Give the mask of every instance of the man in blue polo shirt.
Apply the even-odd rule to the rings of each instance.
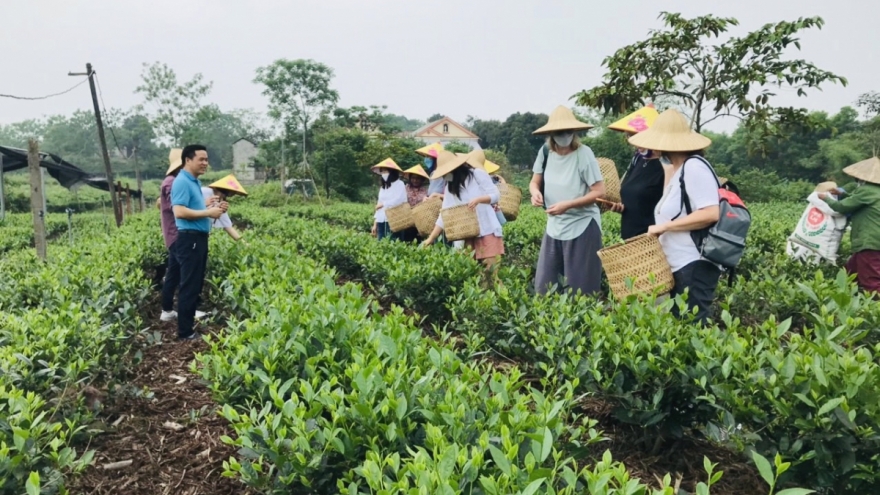
[[[199,336],[194,330],[194,322],[197,304],[204,282],[208,253],[208,238],[212,224],[212,219],[217,219],[225,212],[228,205],[224,202],[215,201],[206,206],[198,177],[206,173],[208,166],[208,157],[206,148],[201,145],[188,145],[182,150],[183,169],[174,180],[171,190],[171,202],[178,234],[177,240],[172,247],[174,255],[180,266],[180,285],[178,297],[178,340],[193,340]]]

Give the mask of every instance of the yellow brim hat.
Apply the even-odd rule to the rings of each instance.
[[[658,116],[652,127],[627,139],[630,144],[639,148],[663,152],[685,152],[707,149],[711,144],[711,140],[692,130],[685,116],[675,109],[668,109]]]
[[[397,170],[398,172],[402,172],[401,168],[398,166],[394,160],[390,158],[386,158],[386,159],[379,163],[371,167],[371,171],[378,174],[380,169],[384,168],[393,170]]]
[[[435,179],[441,178],[448,173],[453,171],[462,165],[466,163],[469,155],[456,155],[456,154],[442,149],[438,154],[437,163],[437,167],[430,178]]]
[[[405,174],[411,174],[420,176],[426,179],[431,179],[427,173],[421,165],[416,165],[402,172]]]
[[[182,149],[176,148],[170,150],[169,157],[169,167],[167,170],[165,175],[167,176],[171,174],[183,166],[182,153]]]
[[[843,169],[843,172],[857,179],[865,181],[874,184],[880,184],[880,158],[874,157],[849,166]]]
[[[565,131],[573,131],[571,132],[586,130],[593,128],[595,126],[579,121],[570,108],[563,106],[559,106],[553,111],[549,117],[547,124],[538,129],[533,132],[534,135],[548,134]]]
[[[656,109],[652,106],[647,106],[632,113],[612,124],[608,126],[609,129],[624,132],[638,133],[646,130],[652,126],[659,115]]]
[[[500,170],[500,166],[488,160],[485,160],[484,165],[484,170],[491,175],[496,173]]]
[[[230,194],[238,194],[244,196],[249,195],[236,178],[231,174],[207,186],[212,189],[219,189],[225,191]]]
[[[434,143],[418,149],[416,151],[417,154],[427,157],[437,157],[437,155],[443,148],[442,144],[439,142]]]

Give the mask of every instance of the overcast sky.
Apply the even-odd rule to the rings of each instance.
[[[820,14],[826,21],[825,29],[805,32],[800,56],[849,79],[849,87],[831,86],[800,100],[790,93],[779,101],[833,113],[865,92],[880,89],[880,33],[877,0],[686,0],[566,1],[492,0],[124,0],[0,0],[0,13],[4,20],[0,33],[0,93],[33,97],[58,92],[77,82],[67,71],[82,71],[90,61],[98,72],[107,106],[127,108],[142,101],[132,90],[138,85],[143,62],[165,61],[186,81],[198,71],[215,84],[210,99],[224,109],[249,108],[265,112],[266,101],[253,81],[256,68],[279,58],[311,58],[335,68],[334,86],[340,93],[342,106],[386,104],[391,112],[422,119],[439,112],[461,121],[469,115],[500,120],[517,111],[549,112],[579,90],[599,83],[602,73],[601,60],[621,46],[637,41],[658,25],[659,10],[678,11],[689,17],[708,13],[739,18],[738,34],[770,22]],[[43,101],[17,101],[0,97],[0,124],[91,107],[87,84],[68,94]],[[730,128],[735,122],[721,122],[717,130]]]

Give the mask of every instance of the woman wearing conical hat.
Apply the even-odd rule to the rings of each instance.
[[[837,201],[827,193],[820,193],[819,197],[828,203],[829,207],[835,211],[850,216],[851,224],[851,241],[853,254],[847,262],[845,267],[848,273],[856,275],[858,284],[862,290],[880,293],[880,158],[874,157],[845,168],[843,172],[856,179],[857,183],[835,191],[841,193],[841,199]]]
[[[443,150],[443,146],[439,141],[416,150],[416,153],[424,157],[424,169],[430,178],[428,189],[428,198],[439,197],[442,199],[445,187],[445,182],[442,177],[438,178],[433,178],[432,176],[438,165],[438,159],[439,153]]]
[[[206,187],[202,187],[203,196],[207,204],[214,202],[224,202],[231,196],[239,195],[242,196],[247,196],[247,192],[234,176],[230,174]],[[212,228],[217,229],[222,228],[233,240],[248,244],[242,238],[240,234],[234,226],[229,216],[228,211],[212,222]]]
[[[421,165],[416,165],[402,172],[403,178],[405,185],[407,200],[411,208],[417,206],[427,198],[428,194],[428,182],[430,178],[428,174]],[[404,242],[411,242],[416,241],[420,243],[423,241],[416,227],[412,227],[403,231],[401,237]]]
[[[507,183],[502,176],[497,173],[500,171],[500,166],[486,159],[483,164],[483,168],[489,175],[495,185],[499,186]],[[501,225],[504,226],[507,222],[498,202],[492,205]]]
[[[374,223],[371,230],[372,235],[381,240],[387,236],[392,240],[400,240],[402,234],[392,232],[387,221],[386,209],[395,207],[407,202],[406,188],[400,178],[401,170],[392,158],[387,158],[378,164],[371,167],[371,171],[380,176],[380,187],[374,215]]]
[[[661,154],[661,161],[669,177],[662,197],[655,208],[655,224],[648,227],[648,233],[657,235],[674,277],[674,288],[671,293],[672,298],[688,290],[687,305],[692,310],[696,307],[698,320],[704,324],[710,319],[711,308],[721,271],[720,267],[702,258],[695,239],[706,228],[717,222],[719,218],[719,183],[712,167],[703,157],[703,151],[711,144],[711,140],[692,130],[686,118],[676,110],[670,109],[659,115],[651,127],[629,138],[629,143],[639,148],[654,150]]]
[[[475,211],[479,225],[479,237],[465,240],[465,245],[473,249],[474,257],[483,263],[486,268],[485,282],[489,285],[496,283],[496,266],[504,252],[503,236],[501,226],[490,204],[497,203],[500,199],[500,192],[482,167],[484,155],[480,149],[458,157],[447,151],[440,151],[437,169],[431,177],[442,177],[446,182],[442,209],[465,205]],[[434,230],[424,242],[425,246],[433,244],[440,235],[444,227],[442,214],[438,219]]]
[[[654,209],[663,194],[665,176],[663,167],[660,162],[660,154],[653,150],[637,148],[633,157],[621,181],[620,191],[621,203],[616,204],[610,209],[621,214],[621,238],[628,239],[646,233],[650,225],[654,225]],[[608,126],[609,129],[625,133],[628,138],[648,129],[659,115],[651,104]]]
[[[533,169],[533,176],[529,187],[532,205],[546,208],[547,222],[537,265],[535,288],[537,293],[545,294],[554,286],[585,294],[597,294],[601,289],[601,263],[596,253],[602,248],[601,217],[596,201],[604,196],[605,188],[598,162],[590,148],[579,143],[576,133],[594,127],[576,119],[572,111],[561,105],[552,112],[546,125],[536,130],[534,134],[547,136],[547,143],[538,153]]]

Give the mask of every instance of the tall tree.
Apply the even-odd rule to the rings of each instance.
[[[715,40],[739,22],[735,19],[708,15],[689,19],[675,13],[662,12],[663,29],[652,31],[646,39],[620,49],[602,62],[607,70],[602,84],[574,95],[578,104],[603,109],[607,112],[623,113],[658,97],[673,96],[690,109],[692,125],[698,131],[717,118],[728,116],[739,118],[752,137],[760,141],[779,132],[778,124],[809,123],[807,110],[773,105],[774,87],[794,90],[802,97],[808,89],[818,89],[825,83],[847,84],[846,79],[801,59],[786,59],[784,55],[793,47],[800,49],[799,31],[823,27],[824,21],[818,17],[801,18],[793,22],[785,21],[766,25],[741,37],[731,37],[721,43]]]
[[[142,84],[135,89],[135,93],[142,94],[156,133],[160,140],[170,145],[180,145],[184,134],[201,111],[203,118],[205,105],[202,100],[210,93],[213,83],[204,81],[202,74],[198,73],[189,81],[180,83],[174,70],[164,63],[156,62],[152,64],[144,64],[142,75]]]
[[[533,163],[536,155],[536,149],[530,144],[525,130],[521,127],[517,127],[513,132],[513,136],[511,140],[507,153],[508,160],[513,165],[522,168],[527,168]]]
[[[860,95],[856,103],[857,106],[864,109],[869,117],[873,117],[880,116],[880,92],[874,91]]]
[[[442,119],[445,117],[444,115],[439,113],[436,113],[432,115],[427,119],[426,123],[431,123]]]
[[[269,98],[270,116],[283,123],[286,129],[294,123],[301,129],[303,142],[302,151],[304,164],[307,164],[308,134],[309,124],[321,114],[334,108],[339,99],[339,93],[329,86],[335,73],[329,66],[312,60],[300,59],[296,60],[278,59],[270,65],[258,68],[254,82],[265,86],[262,94]]]

